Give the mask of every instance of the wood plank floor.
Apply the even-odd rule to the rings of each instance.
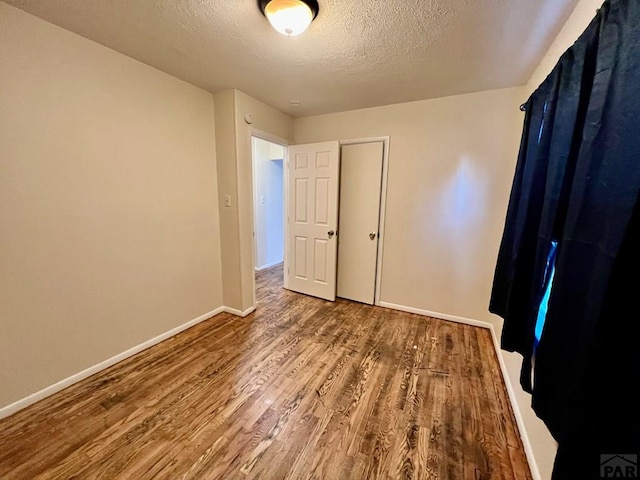
[[[0,480],[69,479],[318,479],[333,480],[366,479],[532,479],[488,330],[346,301],[327,302],[281,289],[282,267],[278,266],[258,274],[258,312],[242,319],[224,313],[0,421]]]

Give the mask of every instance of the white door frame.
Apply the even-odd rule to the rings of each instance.
[[[390,144],[390,136],[384,136],[382,137],[371,137],[356,139],[342,140],[338,141],[340,146],[358,144],[379,142],[383,142],[383,154],[382,177],[380,202],[379,223],[379,239],[377,255],[376,276],[374,304],[380,306],[380,298],[382,278],[382,265],[384,242],[386,211],[386,205],[388,178],[388,164]]]
[[[283,146],[285,151],[283,162],[288,162],[288,150],[287,148],[290,144],[288,140],[258,129],[254,127],[250,127],[250,136],[255,137]],[[285,218],[286,218],[288,202],[288,190],[286,187],[288,184],[288,173],[287,168],[283,168],[283,201],[285,208]],[[252,166],[251,173],[252,197],[256,187],[255,173],[253,169],[253,141],[251,141],[252,149]],[[256,292],[255,273],[252,278],[253,303],[254,309],[257,305]],[[253,239],[254,245],[252,249],[252,270],[255,272],[256,253],[255,252],[255,237]],[[287,261],[288,241],[284,234],[284,260]],[[252,217],[253,232],[255,236],[255,205],[251,210]],[[284,274],[284,287],[287,288],[287,276]]]

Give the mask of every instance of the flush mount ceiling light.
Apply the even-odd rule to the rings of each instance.
[[[306,30],[318,13],[319,8],[317,0],[258,0],[259,7],[272,26],[280,33],[287,36],[295,36],[300,34]]]

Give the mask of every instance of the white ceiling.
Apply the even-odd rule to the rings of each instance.
[[[526,82],[579,0],[319,0],[320,12],[308,30],[298,37],[284,37],[272,29],[257,7],[257,0],[6,0],[12,5],[212,92],[236,88],[295,117],[425,99],[519,85]],[[300,107],[290,107],[290,100],[300,101]]]

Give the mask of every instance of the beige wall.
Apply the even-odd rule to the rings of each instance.
[[[224,252],[221,261],[223,284],[223,304],[242,311],[242,296],[240,254],[238,246],[239,229],[238,224],[238,200],[236,154],[235,97],[235,90],[229,90],[218,93],[214,96],[215,106],[215,135],[217,166],[218,194],[221,251]],[[230,197],[230,207],[225,205],[225,196]]]
[[[584,31],[596,14],[598,10],[604,2],[604,0],[580,0],[571,15],[532,75],[525,86],[528,94],[532,93],[544,80],[556,65],[560,57],[579,37]]]
[[[245,309],[254,305],[255,283],[253,238],[252,234],[254,226],[253,217],[252,152],[251,132],[259,131],[274,139],[278,139],[286,144],[292,143],[293,135],[293,118],[259,101],[240,91],[236,91],[236,132],[238,163],[239,213],[240,243],[243,295],[243,305]],[[252,123],[248,124],[244,119],[247,114],[251,115]]]
[[[198,317],[222,305],[213,107],[213,95],[0,2],[0,404],[1,408]]]
[[[523,116],[518,107],[522,101],[522,89],[515,88],[297,119],[294,123],[295,143],[301,143],[383,136],[390,136],[390,147],[384,245],[380,300],[384,302],[455,316],[499,323],[488,311],[488,303],[497,253],[516,159]]]
[[[219,190],[223,262],[224,304],[239,313],[245,313],[254,307],[255,283],[253,233],[252,139],[252,133],[259,133],[269,139],[289,144],[293,136],[293,118],[261,102],[238,90],[230,90],[215,94],[216,112],[216,138],[218,157]],[[226,208],[224,201],[226,194],[231,196],[231,206]],[[251,124],[244,121],[247,114],[251,116]]]

